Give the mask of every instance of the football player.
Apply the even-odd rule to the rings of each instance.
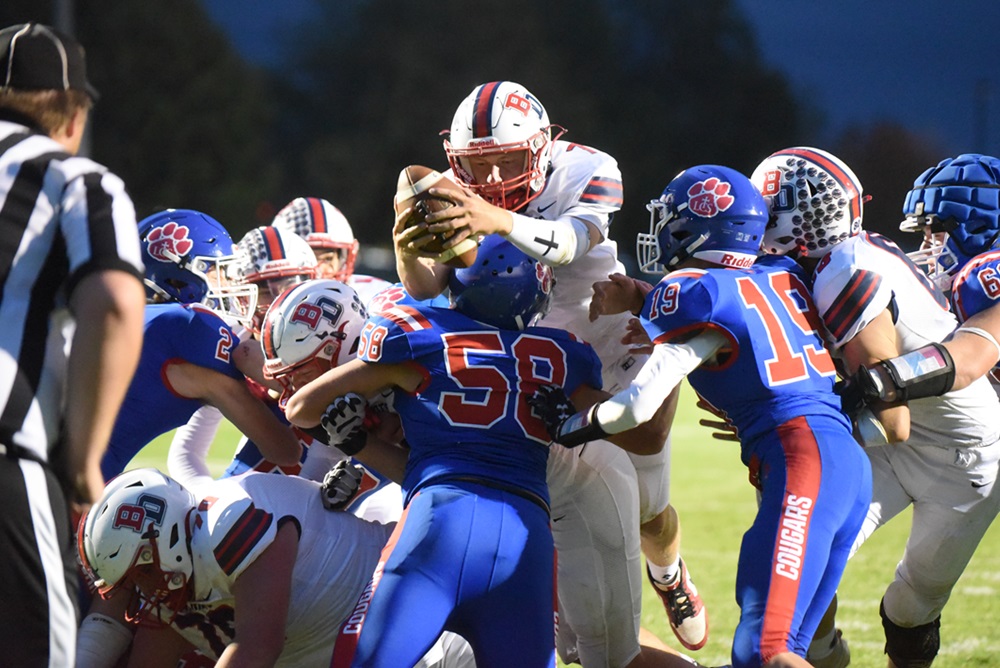
[[[256,473],[212,482],[197,496],[155,469],[136,469],[111,480],[101,500],[93,506],[78,528],[80,562],[101,598],[82,624],[76,664],[82,668],[112,668],[128,650],[131,665],[175,667],[194,650],[220,665],[244,665],[248,658],[255,665],[328,666],[339,629],[349,618],[372,573],[393,526],[361,520],[345,513],[327,511],[320,503],[317,483],[300,478]],[[473,667],[471,648],[461,639],[447,633],[438,643],[434,652],[414,663],[423,668]]]
[[[359,358],[338,367],[293,395],[288,404],[289,419],[307,427],[318,423],[331,399],[347,391],[367,396],[388,386],[396,388],[394,408],[400,414],[410,451],[402,487],[406,496],[404,515],[376,572],[370,597],[358,604],[366,609],[355,653],[336,658],[334,665],[409,665],[444,628],[462,634],[474,648],[478,665],[552,665],[553,555],[546,470],[549,439],[543,424],[526,403],[526,396],[542,383],[557,382],[587,403],[600,394],[600,364],[593,350],[564,331],[531,327],[548,305],[552,271],[496,235],[484,239],[473,267],[456,271],[449,281],[453,310],[418,304],[400,304],[370,318],[363,332]]]
[[[963,388],[938,397],[875,405],[857,423],[869,425],[865,451],[873,468],[873,501],[853,549],[857,549],[875,530],[911,505],[913,509],[911,530],[904,553],[879,608],[891,667],[929,666],[938,652],[940,614],[953,588],[1000,507],[1000,490],[994,491],[1000,448],[1000,403],[984,377]],[[756,168],[752,179],[768,200],[772,217],[763,242],[766,252],[794,256],[812,277],[812,293],[827,330],[829,343],[846,377],[864,366],[943,342],[958,325],[945,299],[924,273],[890,240],[862,229],[863,200],[861,183],[847,165],[828,153],[808,146],[778,150]]]
[[[367,315],[358,293],[343,283],[330,279],[314,279],[295,286],[280,295],[272,304],[265,316],[261,333],[261,341],[265,357],[264,372],[267,377],[280,383],[283,389],[278,405],[283,407],[294,393],[327,371],[355,357],[358,349],[361,331]],[[397,521],[402,513],[402,493],[399,486],[372,466],[352,462],[361,466],[358,492],[342,508],[363,518],[383,522]],[[382,422],[391,420],[384,400],[372,405],[366,420],[373,429],[377,425],[387,430],[385,438],[398,442],[398,419],[383,427]],[[340,440],[342,450],[330,445],[335,461],[347,460],[357,452]],[[319,434],[319,440],[328,445],[330,440],[325,433]],[[325,494],[324,502],[333,501]],[[357,445],[364,446],[364,439]],[[324,491],[330,491],[324,484]]]
[[[156,437],[186,423],[197,409],[207,404],[215,407],[243,432],[266,445],[268,459],[288,466],[298,461],[301,449],[297,438],[246,388],[244,372],[235,353],[240,340],[223,317],[248,320],[254,309],[255,293],[253,287],[233,285],[234,244],[221,223],[200,212],[180,209],[156,213],[140,222],[139,230],[147,293],[150,303],[146,306],[143,346],[139,366],[128,391],[101,464],[105,480],[122,472],[137,452]]]
[[[552,123],[539,99],[517,82],[501,81],[479,85],[458,105],[444,146],[451,168],[446,175],[465,187],[465,191],[430,191],[455,205],[427,218],[427,225],[407,226],[409,211],[397,215],[394,236],[397,272],[408,292],[419,299],[442,293],[453,270],[421,250],[431,237],[424,233],[453,234],[446,246],[454,246],[470,236],[500,234],[530,256],[553,268],[556,281],[551,308],[542,325],[567,330],[594,346],[602,362],[602,388],[612,393],[627,385],[645,360],[619,341],[628,315],[589,320],[588,307],[594,283],[624,270],[608,232],[612,218],[623,203],[621,172],[612,156],[594,148],[561,140],[564,129]],[[647,454],[628,453],[639,486],[640,516],[623,518],[626,526],[594,528],[615,518],[581,517],[578,504],[559,512],[565,529],[556,529],[559,564],[560,597],[569,622],[578,637],[583,666],[625,666],[641,652],[636,633],[630,631],[641,615],[641,576],[634,567],[641,551],[647,558],[647,573],[666,609],[672,630],[687,649],[700,649],[708,639],[708,624],[704,607],[680,557],[679,517],[669,503],[669,440],[667,432],[654,436]],[[549,465],[557,470],[549,486],[569,485],[565,493],[554,493],[557,499],[570,499],[573,494],[596,494],[605,487],[623,513],[631,513],[629,473],[611,449],[593,448],[571,453],[556,444]],[[602,533],[609,539],[615,530],[619,550],[596,544],[578,560],[568,547]],[[572,471],[590,470],[602,480],[582,493]],[[578,659],[561,645],[561,657],[568,662]],[[604,499],[592,498],[587,505],[608,507]],[[607,556],[599,566],[589,557],[594,553]],[[606,581],[615,594],[591,584]],[[665,410],[673,411],[677,396],[667,400]]]
[[[743,538],[738,567],[736,598],[741,610],[732,649],[732,666],[808,666],[803,657],[817,625],[831,601],[870,500],[871,470],[832,391],[836,370],[820,334],[821,324],[808,292],[805,275],[795,263],[782,257],[755,262],[769,217],[764,199],[746,177],[729,168],[706,164],[682,171],[650,205],[650,233],[637,237],[637,252],[644,272],[671,270],[653,289],[640,289],[636,281],[618,283],[620,290],[604,292],[598,311],[639,315],[655,350],[629,388],[566,419],[565,400],[558,388],[542,388],[533,401],[545,415],[554,439],[570,447],[626,431],[649,420],[684,377],[705,401],[724,413],[740,432],[741,456],[760,495],[758,514]]]
[[[247,328],[238,329],[246,365],[254,368],[256,375],[248,375],[247,383],[252,393],[267,405],[280,422],[287,423],[276,401],[282,387],[262,376],[263,360],[259,339],[263,318],[271,302],[287,288],[315,277],[317,264],[315,256],[306,242],[293,233],[262,225],[247,232],[237,245],[236,273],[243,285],[255,287],[258,296],[255,310]],[[200,411],[175,434],[168,453],[168,470],[183,484],[194,486],[212,477],[206,462],[207,453],[215,437],[222,415],[210,407]],[[333,460],[325,448],[312,449],[315,438],[303,432],[295,431],[301,446],[301,458],[291,465],[282,465],[268,458],[255,441],[244,434],[237,445],[232,461],[223,475],[236,475],[249,470],[298,475],[306,468],[306,477],[320,480]],[[310,452],[314,454],[312,463],[307,463]]]
[[[1000,206],[995,195],[1000,183],[1000,159],[979,154],[964,154],[942,161],[919,176],[905,199],[903,210],[906,218],[900,226],[901,231],[924,233],[922,249],[908,254],[949,297],[960,326],[944,344],[933,343],[906,356],[874,365],[870,371],[858,370],[860,375],[847,384],[853,391],[844,390],[853,406],[876,401],[903,400],[939,395],[968,386],[971,382],[988,373],[995,389],[1000,392],[996,363],[1000,358],[1000,309],[993,308],[1000,297]]]
[[[372,298],[391,284],[387,281],[376,277],[354,273],[360,246],[348,221],[341,211],[327,200],[313,197],[300,197],[294,199],[281,209],[272,221],[272,226],[296,234],[306,240],[317,258],[317,277],[339,280],[356,291],[365,305],[369,304]]]

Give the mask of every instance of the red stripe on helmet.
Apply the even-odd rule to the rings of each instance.
[[[263,229],[263,235],[269,258],[273,260],[276,259],[283,259],[286,257],[282,241],[277,229],[272,227],[267,227]]]
[[[313,232],[320,233],[327,233],[327,223],[325,210],[320,199],[311,197],[306,199],[310,209],[311,216],[313,223]]]
[[[484,84],[480,88],[474,106],[472,130],[474,138],[486,137],[492,135],[492,110],[496,92],[502,82],[493,82]]]

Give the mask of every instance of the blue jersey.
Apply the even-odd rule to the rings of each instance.
[[[232,362],[232,351],[239,340],[224,320],[215,313],[200,306],[171,303],[146,305],[143,344],[140,361],[117,418],[107,450],[102,460],[102,471],[106,480],[122,472],[137,452],[156,437],[186,423],[197,409],[203,405],[200,400],[184,398],[174,392],[167,381],[166,370],[170,364],[186,362],[217,371],[234,378],[244,378]]]
[[[993,249],[980,254],[967,263],[956,276],[952,285],[951,300],[952,308],[961,324],[976,314],[986,310],[1000,302],[1000,249]],[[1000,366],[999,365],[994,368],[994,377]]]
[[[403,487],[407,498],[428,481],[463,475],[528,490],[547,502],[546,466],[550,436],[525,400],[542,384],[555,384],[564,387],[569,395],[582,384],[601,387],[600,362],[591,348],[565,331],[532,327],[520,332],[500,330],[477,322],[457,312],[425,305],[400,303],[370,317],[362,333],[359,356],[367,362],[417,364],[426,378],[413,394],[397,392],[393,408],[400,416],[410,451]]]
[[[747,269],[690,269],[671,272],[647,295],[642,314],[644,327],[654,343],[679,342],[707,328],[721,333],[730,341],[713,364],[704,364],[687,377],[695,391],[736,425],[742,442],[744,464],[748,463],[758,438],[773,433],[778,426],[797,416],[828,415],[849,426],[841,412],[839,398],[831,391],[837,371],[824,343],[822,323],[810,296],[807,280],[800,267],[789,258],[766,256]]]
[[[992,249],[975,257],[965,265],[955,277],[952,284],[951,301],[953,309],[961,324],[976,314],[986,310],[1000,302],[1000,249]]]

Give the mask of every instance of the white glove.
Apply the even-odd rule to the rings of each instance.
[[[328,407],[321,419],[321,423],[328,436],[328,445],[335,447],[350,456],[355,454],[363,448],[366,442],[367,432],[364,426],[367,404],[365,398],[357,394],[350,393],[344,396],[336,398]]]
[[[340,510],[346,507],[358,492],[363,475],[363,468],[347,459],[338,461],[325,475],[321,487],[321,497],[324,507],[329,510]]]

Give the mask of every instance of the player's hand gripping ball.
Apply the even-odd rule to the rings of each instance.
[[[431,188],[461,190],[460,186],[440,173],[425,166],[411,165],[401,170],[397,183],[397,190],[394,200],[394,209],[397,216],[411,206],[414,210],[407,222],[407,227],[423,223],[427,215],[452,206],[451,202],[445,199],[430,196],[428,192]],[[422,250],[436,255],[435,261],[458,268],[471,266],[475,262],[478,245],[472,238],[467,238],[455,246],[447,249],[442,247],[449,237],[438,234],[424,246]]]

